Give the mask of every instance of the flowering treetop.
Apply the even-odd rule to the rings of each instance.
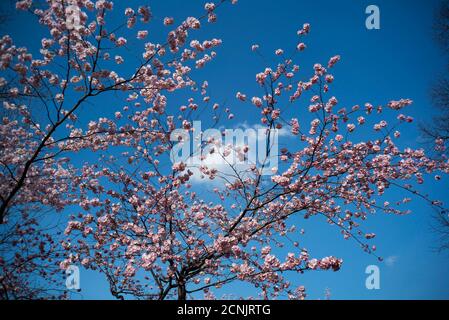
[[[400,188],[442,210],[442,203],[418,192],[412,185],[422,183],[426,175],[448,173],[448,163],[429,159],[421,149],[399,148],[394,142],[401,137],[396,125],[381,119],[384,112],[396,112],[398,124],[414,120],[403,112],[413,102],[409,99],[392,100],[376,107],[367,102],[364,106],[342,107],[330,91],[334,78],[332,71],[341,56],[332,56],[326,64],[317,64],[303,72],[295,62],[306,47],[304,39],[312,28],[307,23],[297,33],[297,47],[288,55],[282,48],[274,51],[279,64],[267,67],[255,76],[261,95],[248,98],[241,87],[236,100],[260,115],[260,124],[265,130],[265,162],[241,167],[225,160],[231,151],[245,158],[251,147],[223,145],[213,138],[198,142],[209,146],[207,154],[201,154],[202,163],[194,169],[182,161],[170,163],[174,132],[193,133],[193,119],[211,116],[216,124],[234,118],[230,110],[212,102],[207,93],[208,82],[201,84],[200,101],[192,95],[186,106],[169,105],[167,96],[173,91],[189,88],[196,92],[197,84],[191,77],[193,68],[201,68],[216,55],[212,50],[222,42],[218,39],[187,41],[190,31],[200,28],[202,21],[216,22],[216,9],[225,2],[205,4],[205,15],[199,18],[189,17],[177,26],[171,17],[164,18],[162,23],[171,29],[164,44],[147,42],[148,30],[138,30],[136,36],[143,44],[142,57],[137,64],[129,63],[129,74],[119,74],[115,67],[128,61],[119,52],[126,47],[128,40],[107,24],[107,16],[114,7],[109,1],[76,1],[81,23],[74,29],[66,24],[67,3],[52,0],[46,9],[32,10],[52,36],[43,40],[39,58],[35,58],[24,48],[17,48],[8,35],[2,38],[0,48],[4,109],[11,113],[2,122],[1,184],[2,216],[7,223],[18,223],[23,229],[32,205],[46,208],[63,209],[71,214],[63,235],[56,233],[48,236],[38,257],[65,269],[71,264],[80,264],[105,275],[113,296],[158,299],[192,297],[195,292],[204,292],[207,298],[214,298],[213,290],[237,280],[253,284],[261,298],[305,298],[305,287],[290,280],[289,274],[317,270],[339,270],[343,261],[335,256],[314,257],[297,240],[303,231],[292,223],[293,217],[312,218],[319,215],[340,229],[343,237],[357,241],[365,251],[375,255],[376,247],[369,242],[376,234],[362,230],[362,222],[376,211],[392,214],[407,214],[409,198],[388,200],[385,192],[390,188]],[[75,114],[92,97],[123,91],[126,106],[117,107],[114,118],[91,119],[84,128]],[[275,130],[288,130],[295,140],[294,144],[279,151],[279,167],[268,168],[272,175],[264,175],[274,151],[272,142]],[[131,29],[150,20],[152,11],[147,7],[125,9],[126,26]],[[193,181],[199,175],[206,180],[219,181],[208,196]],[[80,165],[70,158],[77,152],[95,152],[100,161],[86,161]],[[211,154],[219,155],[227,165],[226,171],[207,162]],[[7,258],[0,263],[4,274],[10,273],[17,259]],[[370,125],[371,139],[356,139],[357,131]],[[31,1],[18,1],[17,8],[31,10]],[[39,113],[47,115],[44,124],[36,122],[33,115]],[[3,276],[2,281],[15,291],[20,280],[7,282]],[[303,122],[305,112],[313,116],[311,123]],[[260,50],[259,45],[252,45],[252,51]],[[228,116],[220,118],[220,108]],[[179,142],[187,142],[179,135]]]

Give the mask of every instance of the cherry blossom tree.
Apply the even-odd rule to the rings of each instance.
[[[259,126],[265,129],[264,159],[259,163],[249,163],[245,166],[227,161],[229,153],[245,160],[252,149],[246,145],[226,145],[215,137],[193,142],[206,147],[198,166],[183,160],[172,162],[175,145],[192,142],[186,138],[195,132],[194,120],[202,119],[221,129],[234,118],[231,107],[215,102],[208,94],[208,82],[199,84],[191,78],[192,69],[204,67],[217,54],[212,50],[222,42],[215,38],[202,41],[187,37],[205,21],[216,22],[216,9],[225,2],[205,4],[205,15],[198,18],[189,17],[177,25],[171,16],[162,20],[169,30],[166,43],[145,42],[149,31],[140,29],[135,36],[142,41],[143,51],[136,62],[121,52],[130,40],[119,34],[123,27],[133,30],[137,25],[151,20],[149,7],[127,8],[124,26],[107,26],[108,15],[112,13],[112,2],[73,1],[79,10],[79,25],[67,24],[69,2],[51,0],[43,10],[29,1],[17,1],[17,8],[31,11],[49,30],[51,37],[42,40],[41,57],[36,59],[24,48],[16,47],[8,35],[1,39],[2,93],[5,114],[1,128],[1,196],[5,238],[0,245],[19,251],[6,259],[2,256],[2,298],[42,297],[44,291],[28,283],[29,274],[40,270],[39,277],[56,283],[55,265],[63,271],[73,263],[98,272],[109,282],[110,293],[116,298],[165,299],[185,299],[198,297],[213,298],[219,288],[240,281],[252,285],[258,297],[266,299],[278,298],[303,299],[307,294],[298,274],[311,271],[339,270],[344,262],[336,256],[315,257],[301,243],[302,228],[295,225],[302,219],[316,219],[320,216],[340,230],[343,238],[356,241],[364,251],[376,256],[375,234],[364,230],[363,221],[376,212],[397,215],[410,213],[407,204],[412,197],[421,199],[441,211],[445,210],[442,203],[420,192],[415,186],[431,176],[437,178],[449,171],[448,162],[430,159],[422,149],[401,148],[395,143],[400,137],[399,127],[414,120],[404,112],[413,102],[409,99],[390,100],[380,107],[368,103],[345,109],[329,91],[335,78],[331,72],[340,59],[338,55],[301,72],[297,64],[311,28],[307,23],[297,31],[296,47],[291,53],[278,48],[274,53],[278,63],[262,70],[255,78],[261,95],[248,98],[243,87],[232,104],[248,108],[261,117]],[[124,100],[111,117],[84,120],[76,116],[79,109],[92,107],[87,103],[107,93],[121,94]],[[68,223],[56,223],[56,230],[46,232],[43,223],[50,213],[38,221],[29,212],[59,210],[70,215]],[[279,166],[271,167],[275,135],[278,130],[288,131],[295,141],[278,153]],[[191,88],[191,98],[168,105],[168,93]],[[404,190],[405,199],[390,199],[387,191],[393,188]],[[26,253],[14,244],[27,242],[27,237],[33,237],[31,251]],[[397,113],[397,123],[386,123],[383,113]],[[30,253],[33,261],[25,268],[17,267]],[[72,155],[87,153],[99,160],[87,156],[81,164]],[[218,167],[206,160],[213,156],[223,159]],[[118,65],[126,65],[127,74],[119,74]],[[253,52],[262,54],[258,45],[252,45]],[[44,113],[44,123],[34,118]],[[51,269],[42,273],[41,265]],[[21,285],[29,291],[20,292]]]
[[[216,18],[214,11],[223,1],[218,5],[209,6],[204,16],[200,18],[189,17],[168,33],[166,43],[145,42],[149,31],[142,29],[135,33],[142,49],[138,59],[129,62],[128,74],[120,74],[113,68],[126,62],[120,53],[126,52],[128,40],[119,34],[123,28],[134,29],[150,21],[151,15],[149,7],[141,6],[136,10],[128,8],[125,13],[125,21],[122,25],[106,27],[107,15],[113,8],[113,3],[108,1],[49,1],[43,9],[37,3],[35,9],[31,0],[17,1],[17,9],[29,10],[48,31],[50,37],[41,39],[41,50],[36,58],[24,47],[17,47],[10,36],[4,36],[1,40],[1,69],[5,74],[0,83],[4,108],[15,115],[3,120],[2,131],[20,128],[15,135],[3,135],[2,170],[0,223],[13,205],[28,201],[30,196],[39,197],[40,191],[29,184],[32,179],[42,186],[46,184],[37,182],[41,163],[56,157],[65,151],[61,146],[104,132],[100,125],[91,125],[87,133],[74,126],[77,121],[77,111],[88,103],[89,99],[109,93],[128,92],[130,100],[137,91],[162,112],[166,103],[164,93],[195,85],[189,77],[191,69],[186,63],[193,60],[198,65],[202,65],[213,58],[214,54],[198,57],[202,53],[220,44],[220,40],[214,39],[191,49],[185,48],[189,30],[199,29],[201,20],[206,18],[212,23]],[[163,22],[169,26],[173,21],[168,18]],[[56,206],[65,204],[52,203]]]
[[[338,100],[328,92],[335,77],[329,72],[339,60],[339,56],[331,57],[326,66],[315,64],[311,72],[301,80],[298,66],[294,64],[294,58],[307,47],[301,40],[311,29],[307,23],[298,32],[300,39],[294,54],[287,56],[281,48],[274,53],[281,61],[273,68],[267,68],[255,76],[262,96],[249,99],[241,92],[236,93],[236,98],[261,114],[261,124],[266,128],[266,161],[270,158],[271,147],[270,140],[273,130],[287,128],[296,137],[300,147],[282,149],[279,158],[282,166],[270,169],[275,175],[264,175],[265,160],[260,166],[251,165],[245,169],[229,162],[229,170],[220,170],[204,161],[197,169],[181,161],[167,167],[173,143],[169,138],[177,129],[192,134],[191,114],[205,101],[209,101],[206,89],[202,89],[203,101],[196,103],[194,98],[189,99],[189,106],[180,106],[178,117],[167,112],[159,113],[151,106],[142,112],[131,113],[133,136],[110,137],[105,143],[129,147],[122,154],[103,154],[101,163],[85,164],[76,184],[81,191],[80,205],[84,212],[74,214],[65,231],[68,237],[63,243],[69,249],[61,267],[76,263],[105,274],[110,286],[111,294],[120,299],[130,296],[146,299],[189,298],[202,291],[206,298],[214,298],[213,289],[239,280],[253,285],[261,298],[280,298],[301,299],[305,297],[305,288],[291,281],[288,275],[317,270],[339,270],[343,260],[333,256],[315,258],[297,241],[302,231],[292,223],[293,217],[312,218],[323,215],[328,222],[340,229],[344,238],[354,240],[367,252],[376,256],[376,246],[368,243],[376,234],[362,231],[361,223],[376,211],[397,215],[410,213],[403,205],[411,200],[407,197],[390,202],[383,198],[389,188],[399,188],[428,202],[443,211],[442,202],[432,200],[412,187],[414,182],[422,183],[425,176],[440,171],[447,174],[447,164],[427,158],[422,149],[399,149],[394,142],[400,135],[397,125],[410,123],[413,119],[399,111],[413,103],[408,99],[393,100],[377,108],[367,102],[363,107],[337,108]],[[248,153],[248,148],[223,146],[215,138],[199,142],[212,146],[202,159],[217,153],[225,160],[228,152]],[[289,108],[304,108],[300,102],[309,96],[309,107],[298,112],[310,112],[314,117],[310,124],[302,123],[295,117],[288,119]],[[218,181],[211,195],[205,196],[195,184],[198,175],[206,181]],[[371,140],[354,141],[358,130],[370,124],[374,136]],[[390,124],[378,117],[385,111],[398,113],[397,124]],[[276,247],[284,248],[280,254]]]
[[[123,100],[133,101],[135,94],[144,97],[145,103],[153,104],[154,110],[163,113],[166,106],[166,94],[181,89],[195,86],[195,82],[189,76],[193,66],[202,66],[214,57],[212,49],[221,43],[216,38],[191,48],[187,44],[189,33],[201,27],[201,20],[216,21],[215,9],[227,1],[208,6],[200,18],[188,17],[175,26],[173,19],[165,18],[164,23],[169,29],[165,43],[147,41],[148,31],[145,26],[152,18],[150,7],[143,5],[113,16],[113,3],[109,1],[37,1],[25,0],[16,2],[16,9],[27,11],[47,36],[41,39],[40,47],[37,52],[16,44],[10,35],[5,35],[0,40],[0,97],[2,104],[0,171],[0,222],[4,237],[2,252],[10,252],[11,246],[21,250],[15,244],[27,242],[24,235],[33,230],[33,238],[43,238],[45,249],[48,244],[52,249],[45,253],[32,253],[33,258],[47,260],[58,250],[53,248],[53,242],[57,242],[39,227],[41,220],[35,218],[38,210],[45,212],[50,208],[59,211],[71,204],[77,203],[68,189],[74,178],[74,168],[69,155],[87,148],[96,150],[106,136],[134,134],[125,127],[119,128],[112,120],[79,119],[78,112],[82,109],[88,109],[103,95],[123,96]],[[4,268],[0,277],[5,291],[1,296],[8,297],[7,290],[13,290],[11,297],[24,297],[16,292],[22,285],[17,281],[8,280],[18,269],[10,264],[29,262],[29,246],[20,252],[2,255],[1,263]],[[116,68],[125,63],[123,53],[130,57],[125,71],[120,75]],[[127,47],[128,39],[123,34],[134,34],[130,41],[133,46]],[[26,270],[36,269],[39,264],[33,262]],[[128,52],[137,50],[135,59]]]
[[[2,226],[0,244],[0,299],[4,300],[17,299],[23,300],[36,299],[68,299],[68,291],[65,286],[66,277],[64,271],[60,270],[58,263],[64,255],[64,250],[56,239],[62,235],[59,227],[65,223],[63,219],[48,219],[53,216],[51,210],[43,210],[39,208],[33,213],[29,205],[26,210],[20,212],[19,219]]]

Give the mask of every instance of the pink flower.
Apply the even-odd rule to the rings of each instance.
[[[130,264],[128,264],[124,272],[124,276],[128,278],[133,277],[135,275],[136,271],[136,269]]]
[[[353,132],[355,128],[355,125],[353,124],[347,124],[347,129],[349,132]]]
[[[138,31],[137,36],[138,39],[143,39],[147,37],[148,33],[148,31],[146,30],[140,30],[142,31]]]
[[[300,128],[298,119],[294,118],[292,118],[290,123],[292,127],[291,129],[291,133],[294,135],[298,135],[299,133]]]
[[[262,101],[263,100],[258,97],[253,97],[251,100],[252,103],[257,107],[261,107],[263,103]]]
[[[32,0],[23,0],[21,1],[17,1],[16,4],[16,9],[23,10],[27,10],[31,7],[32,3]]]
[[[395,101],[393,100],[388,103],[388,107],[395,110],[399,110],[406,106],[410,105],[414,102],[410,99],[400,99],[399,101]]]
[[[359,125],[361,125],[365,123],[365,118],[363,116],[359,116],[357,119]]]
[[[282,186],[286,186],[289,185],[290,181],[290,178],[283,176],[275,175],[277,176],[273,176],[271,179],[273,182],[278,184]]]
[[[277,54],[278,56],[283,54],[285,52],[281,49],[277,49],[275,52],[276,56]]]
[[[301,51],[305,50],[306,46],[305,44],[301,42],[301,44],[300,42],[297,46],[297,50]]]
[[[138,12],[141,16],[141,21],[145,23],[149,22],[151,15],[150,8],[146,6],[141,6],[138,8]]]
[[[311,24],[305,23],[302,28],[303,29],[298,30],[297,34],[299,35],[299,36],[308,34],[310,31],[310,25]]]
[[[242,101],[246,101],[246,95],[241,93],[242,92],[237,92],[236,97],[238,99]]]
[[[186,20],[187,25],[191,28],[194,29],[199,29],[200,27],[200,23],[198,19],[193,17],[188,17]]]
[[[205,9],[205,10],[209,11],[213,11],[215,8],[215,4],[211,2],[212,3],[206,3],[204,7]]]
[[[174,22],[174,18],[172,17],[165,17],[163,21],[163,23],[165,26],[172,25]]]
[[[115,45],[119,47],[124,45],[128,42],[127,41],[125,38],[121,37],[120,37],[116,40],[115,44],[117,44]]]
[[[184,162],[179,162],[174,164],[173,163],[172,169],[175,171],[184,171],[186,167],[186,164],[182,163]]]
[[[328,67],[330,68],[334,66],[340,59],[340,56],[339,55],[335,55],[337,56],[333,56],[332,59],[331,57],[328,63]]]
[[[116,55],[118,56],[115,56],[115,62],[118,64],[122,64],[124,61],[124,59],[120,56]]]

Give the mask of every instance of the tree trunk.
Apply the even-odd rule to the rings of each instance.
[[[186,287],[184,281],[182,281],[180,280],[178,284],[178,300],[186,300]]]

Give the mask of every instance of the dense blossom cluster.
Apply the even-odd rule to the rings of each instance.
[[[55,297],[54,291],[34,289],[27,281],[33,273],[42,281],[56,282],[56,270],[77,264],[105,275],[113,296],[157,299],[194,297],[196,292],[203,292],[208,299],[214,296],[211,290],[237,280],[252,284],[261,298],[303,299],[306,295],[304,287],[296,283],[290,275],[316,270],[340,270],[343,261],[335,256],[314,257],[299,243],[304,230],[298,230],[289,218],[296,216],[306,218],[321,215],[341,230],[343,237],[356,240],[365,251],[374,254],[376,247],[367,243],[376,235],[361,229],[361,222],[377,211],[393,214],[406,214],[408,198],[390,203],[384,199],[389,188],[401,188],[442,209],[442,203],[421,194],[411,186],[412,180],[422,184],[427,174],[448,174],[448,162],[432,160],[421,149],[399,148],[394,141],[401,135],[395,126],[378,117],[383,113],[401,111],[413,102],[408,99],[387,102],[385,106],[340,107],[338,99],[328,93],[335,77],[329,72],[341,60],[338,55],[300,75],[299,68],[282,48],[273,52],[279,63],[255,75],[262,94],[252,97],[237,91],[235,100],[259,113],[263,128],[288,129],[297,143],[280,151],[280,168],[271,168],[273,176],[264,176],[260,167],[252,166],[242,172],[233,168],[231,175],[203,164],[199,169],[201,176],[221,181],[207,196],[193,185],[192,178],[196,173],[183,162],[170,164],[171,134],[176,128],[191,133],[193,120],[208,104],[214,122],[234,118],[229,108],[224,108],[207,97],[207,81],[200,86],[201,101],[197,102],[198,86],[192,75],[193,69],[203,67],[215,57],[214,49],[221,44],[221,39],[199,40],[189,38],[204,23],[217,21],[216,11],[225,1],[204,4],[205,14],[199,18],[189,17],[177,25],[173,17],[165,17],[162,22],[169,29],[166,43],[150,43],[145,24],[153,20],[150,7],[126,8],[124,28],[140,28],[133,34],[143,47],[137,62],[127,59],[128,39],[108,26],[108,16],[115,6],[109,1],[77,1],[81,14],[79,27],[72,29],[66,25],[64,1],[49,1],[46,8],[34,8],[31,0],[17,2],[17,9],[33,11],[50,35],[42,40],[39,54],[32,54],[25,48],[17,47],[9,35],[0,39],[0,92],[4,113],[0,128],[0,167],[1,224],[0,294],[2,298]],[[79,119],[78,112],[108,94],[122,95],[125,105],[114,110],[111,118]],[[169,94],[180,89],[193,89],[192,99],[177,109],[169,105]],[[54,209],[69,213],[69,219],[48,230],[45,221],[55,222]],[[305,23],[298,33],[297,52],[306,50],[303,38],[310,33],[311,26]],[[361,126],[372,126],[372,139],[360,141],[355,137]],[[397,116],[398,123],[409,123],[414,119],[402,113]],[[117,65],[128,65],[129,74],[119,73]],[[74,154],[89,155],[80,163]],[[252,45],[253,52],[261,50],[259,45]],[[37,114],[47,118],[37,122]],[[249,152],[245,145],[240,154]],[[61,73],[56,65],[64,67]]]

